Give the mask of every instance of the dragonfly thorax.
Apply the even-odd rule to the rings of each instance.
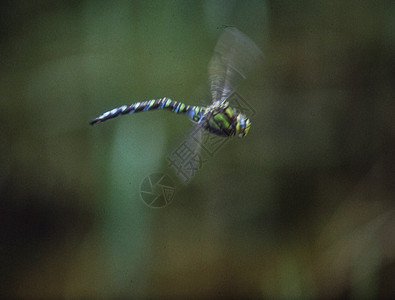
[[[235,108],[231,108],[227,102],[223,103],[217,102],[210,106],[205,109],[203,116],[200,122],[204,128],[208,131],[217,135],[227,137],[237,135],[240,137],[244,137],[248,132],[251,123],[249,119],[242,114],[238,113]]]

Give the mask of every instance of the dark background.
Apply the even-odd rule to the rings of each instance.
[[[107,298],[196,297],[333,298],[388,297],[395,293],[395,218],[394,201],[395,141],[394,66],[395,30],[393,1],[43,1],[1,1],[0,17],[0,296],[25,297]],[[177,185],[174,199],[166,208],[152,209],[144,204],[139,195],[140,182],[152,172],[164,172],[176,180],[175,174],[167,165],[167,156],[185,137],[193,126],[187,118],[166,112],[152,112],[123,117],[92,127],[88,123],[91,119],[116,106],[164,96],[191,104],[199,104],[210,89],[207,84],[207,66],[223,25],[234,25],[251,37],[265,54],[264,62],[239,86],[239,93],[255,110],[249,135],[243,139],[231,139],[204,165],[188,186]]]

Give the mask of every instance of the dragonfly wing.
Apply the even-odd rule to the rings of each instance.
[[[198,124],[188,136],[169,154],[168,159],[171,167],[175,170],[176,174],[180,180],[184,184],[188,184],[195,175],[195,173],[201,169],[206,159],[202,156],[201,149],[204,131],[205,131],[203,127]]]
[[[215,48],[213,56],[209,64],[209,77],[213,102],[215,101],[219,101],[223,102],[234,90],[237,85],[241,80],[246,78],[247,74],[260,62],[263,57],[263,53],[261,51],[253,41],[243,33],[234,27],[227,27],[220,37]]]

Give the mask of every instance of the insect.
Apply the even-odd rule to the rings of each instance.
[[[208,66],[210,88],[211,86],[212,104],[206,107],[194,105],[189,105],[166,97],[139,102],[129,105],[124,105],[106,112],[91,121],[91,125],[103,122],[109,119],[122,115],[145,111],[160,109],[169,110],[175,113],[188,115],[192,121],[205,130],[216,135],[226,137],[235,136],[244,137],[249,131],[251,124],[250,119],[230,106],[228,98],[234,91],[237,84],[253,69],[263,56],[261,51],[252,40],[243,33],[234,27],[226,27],[220,37],[214,50],[214,54]]]

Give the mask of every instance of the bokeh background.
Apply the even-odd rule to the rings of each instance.
[[[174,297],[339,298],[370,298],[389,297],[395,294],[395,164],[394,71],[395,25],[393,1],[72,1],[2,1],[0,12],[0,268],[0,296],[30,298],[170,298]],[[191,104],[199,103],[208,94],[207,67],[223,25],[234,25],[251,37],[266,55],[264,61],[237,90],[255,110],[250,133],[245,139],[232,139],[205,164],[188,186],[177,185],[174,200],[165,208],[151,209],[140,198],[140,182],[152,172],[164,172],[178,181],[166,158],[193,127],[187,118],[166,112],[148,112],[124,117],[91,127],[88,120],[116,106],[164,96]]]

